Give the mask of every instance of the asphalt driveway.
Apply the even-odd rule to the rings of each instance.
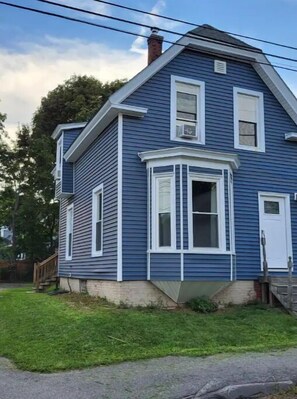
[[[225,396],[217,396],[216,391],[228,385],[254,383],[289,381],[297,382],[297,348],[281,352],[276,352],[265,354],[222,355],[203,358],[183,357],[171,357],[135,362],[128,362],[116,365],[98,367],[84,370],[49,374],[43,374],[19,371],[6,359],[0,358],[0,399],[7,399],[154,399],[159,398],[163,399],[214,398],[232,398],[239,397],[234,394]]]

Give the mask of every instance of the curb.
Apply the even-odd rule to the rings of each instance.
[[[254,399],[263,397],[268,395],[277,393],[281,391],[287,391],[295,385],[290,379],[286,381],[270,382],[258,383],[254,383],[234,385],[230,385],[218,390],[206,393],[204,388],[197,393],[192,399]]]

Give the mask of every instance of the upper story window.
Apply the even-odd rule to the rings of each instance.
[[[175,248],[175,213],[174,209],[175,205],[174,184],[174,180],[173,175],[165,175],[161,174],[154,177],[153,194],[153,231],[155,232],[153,235],[153,247],[157,250],[169,250]]]
[[[235,133],[234,142],[235,148],[265,152],[264,114],[263,93],[252,91],[238,88],[234,88],[234,127]]]
[[[194,142],[201,144],[205,144],[205,107],[204,105],[205,101],[205,87],[204,82],[202,82],[191,79],[175,76],[171,76],[171,140]]]
[[[57,143],[56,162],[56,179],[61,179],[62,175],[62,171],[63,153],[63,137],[61,136]]]
[[[67,207],[66,220],[66,257],[65,255],[66,260],[70,260],[72,259],[73,245],[73,225],[74,211],[73,204],[72,204]]]
[[[92,256],[102,256],[103,250],[103,185],[101,184],[93,190],[92,207]]]

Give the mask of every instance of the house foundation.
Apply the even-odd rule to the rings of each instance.
[[[72,278],[60,278],[60,288],[79,293],[87,292],[89,295],[104,298],[109,301],[118,305],[123,303],[129,306],[148,306],[152,304],[167,308],[174,308],[179,305],[149,281],[126,281],[122,282],[99,280],[83,280]],[[217,302],[223,304],[244,304],[257,299],[254,281],[234,281],[211,298]],[[199,296],[198,291],[196,296]]]

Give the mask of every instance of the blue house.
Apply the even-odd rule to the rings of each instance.
[[[117,303],[122,301],[133,305],[160,302],[167,306],[174,306],[196,296],[207,295],[219,301],[241,303],[256,297],[258,279],[263,273],[263,261],[261,237],[265,235],[268,267],[271,276],[288,276],[288,257],[297,258],[297,148],[297,100],[260,50],[208,25],[192,30],[162,54],[162,38],[154,30],[148,41],[149,65],[109,98],[93,119],[87,123],[58,125],[52,136],[57,142],[57,160],[55,172],[56,196],[60,201],[60,216],[59,273],[62,287],[101,296]]]

